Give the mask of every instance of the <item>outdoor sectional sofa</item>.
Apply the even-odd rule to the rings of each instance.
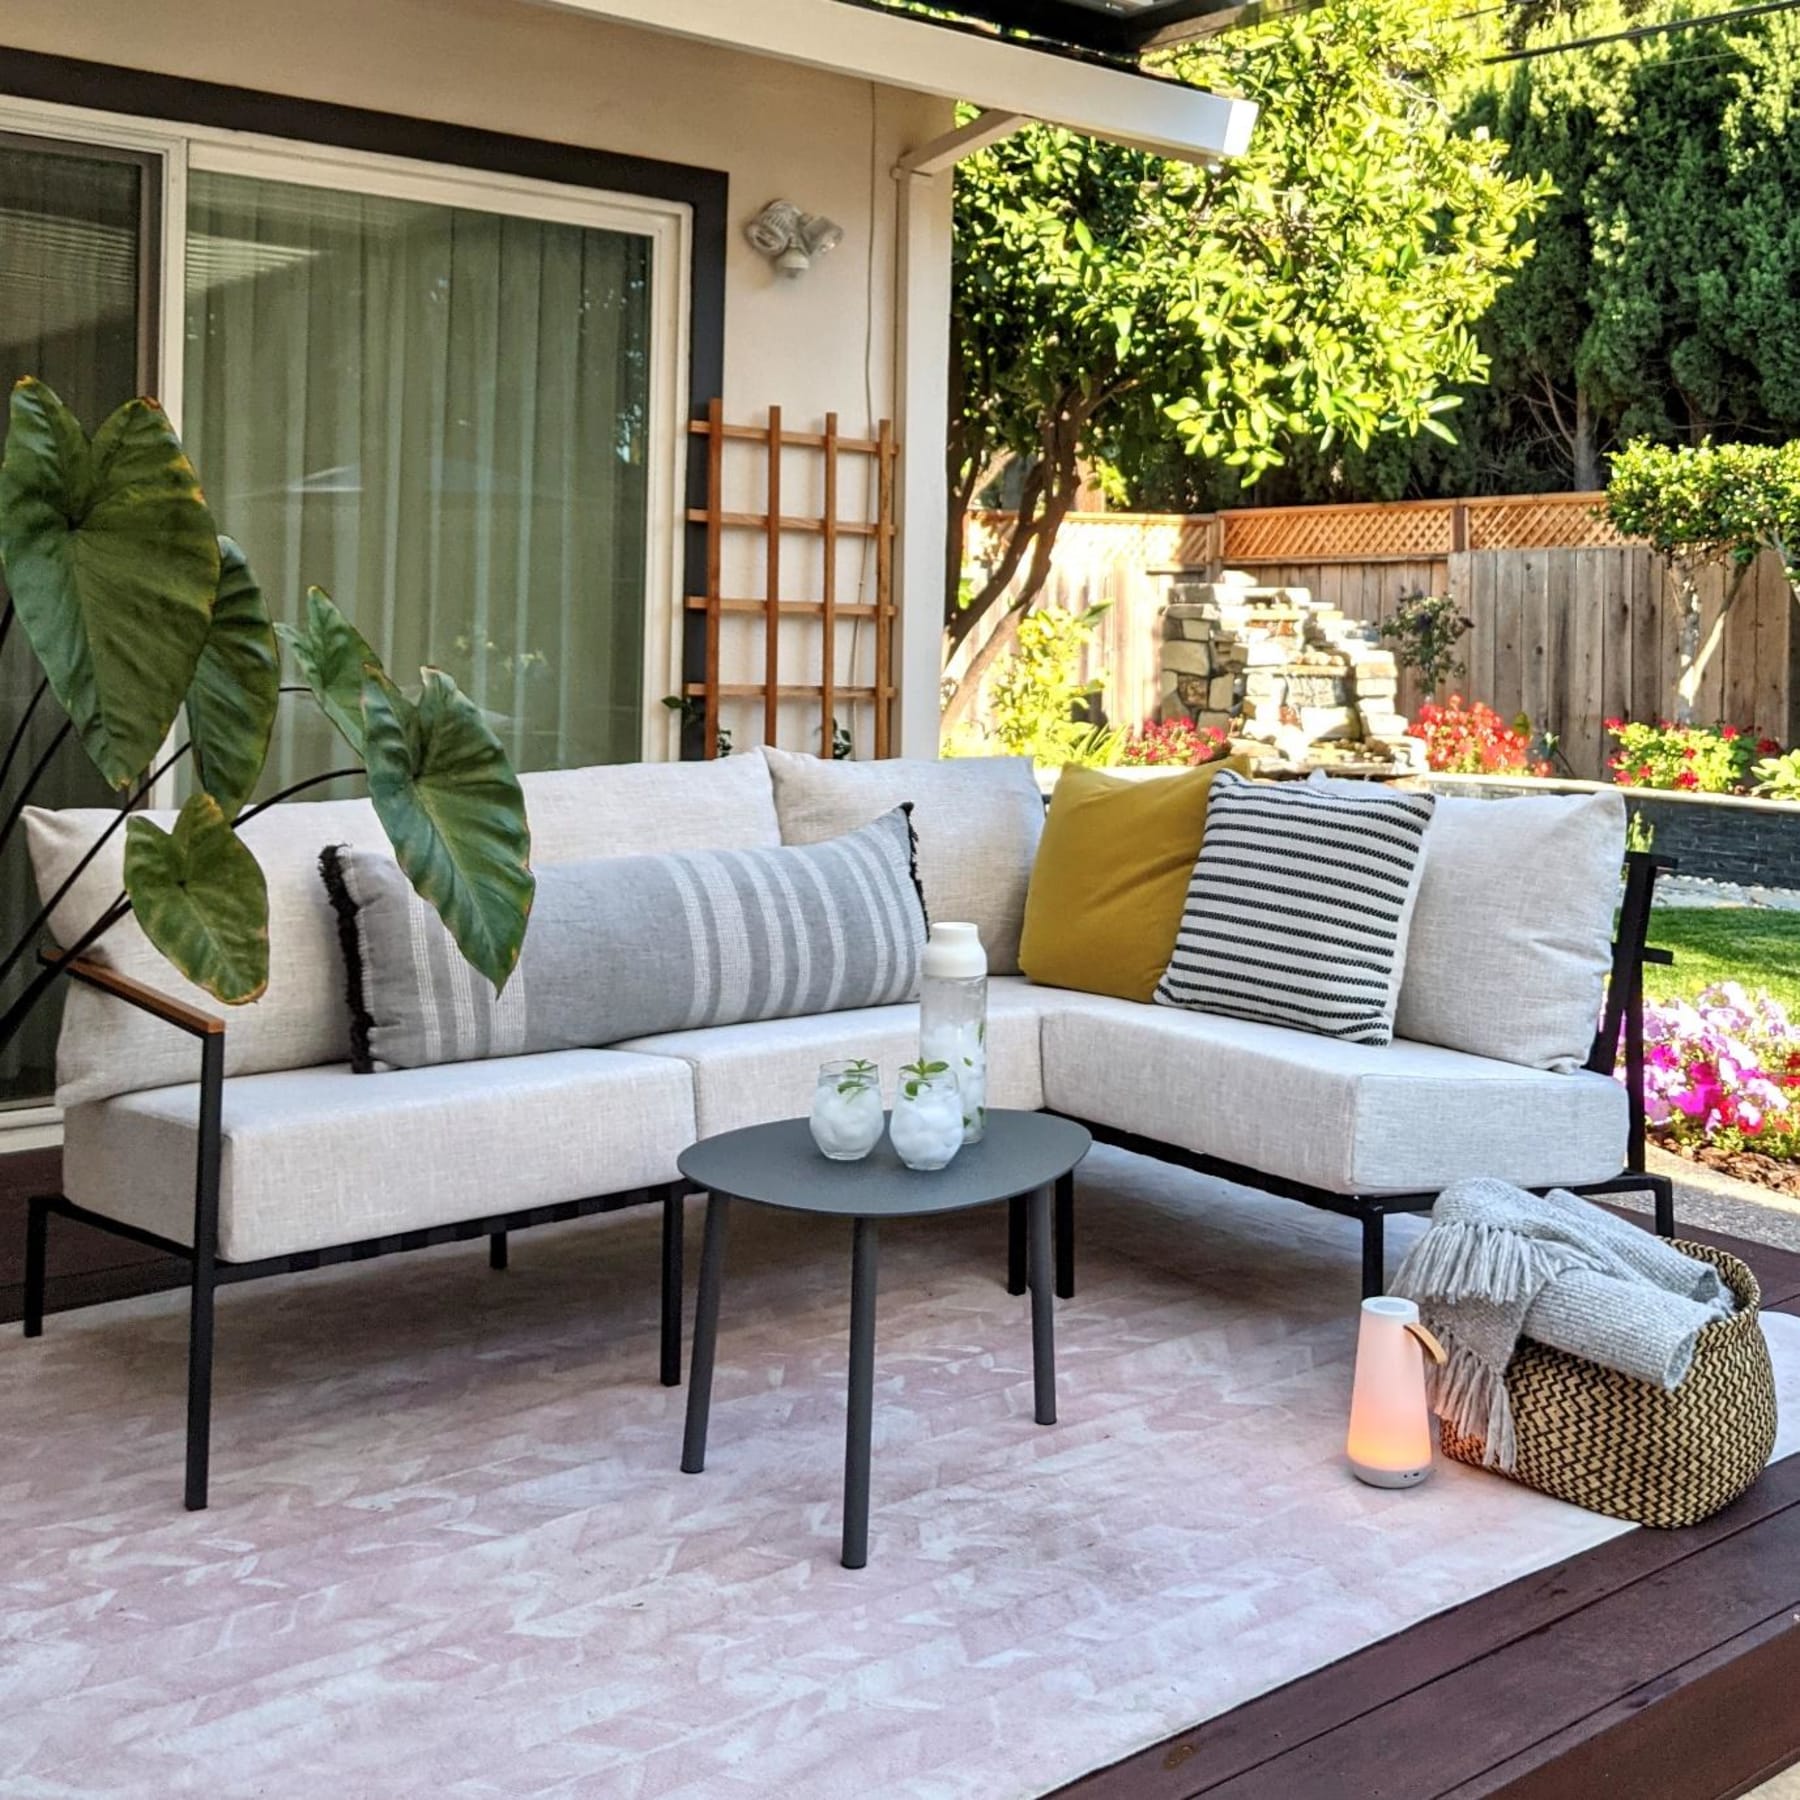
[[[504,1267],[508,1232],[652,1200],[662,1205],[662,1381],[679,1382],[683,1195],[675,1160],[696,1138],[805,1111],[819,1064],[843,1056],[877,1057],[888,1075],[917,1053],[917,1006],[906,1004],[662,1033],[605,1046],[366,1074],[351,1071],[339,926],[317,871],[322,845],[384,846],[367,802],[290,803],[246,825],[271,888],[271,980],[262,1001],[228,1014],[176,977],[129,920],[75,964],[58,1066],[65,1138],[62,1193],[30,1204],[25,1334],[42,1332],[46,1234],[52,1216],[76,1218],[184,1257],[192,1267],[186,1505],[206,1505],[215,1289],[224,1284],[485,1235],[495,1267]],[[1566,946],[1578,1019],[1602,1018],[1580,1066],[1534,1067],[1425,1041],[1367,1047],[1246,1021],[1034,985],[1012,970],[1043,807],[1026,762],[835,764],[770,752],[695,764],[613,766],[523,776],[537,867],[620,854],[817,841],[910,800],[925,902],[935,916],[975,918],[990,949],[989,1104],[1076,1117],[1100,1139],[1360,1219],[1363,1292],[1382,1288],[1384,1217],[1428,1208],[1445,1183],[1471,1173],[1588,1192],[1653,1191],[1659,1231],[1673,1230],[1669,1183],[1644,1173],[1641,1086],[1610,1075],[1622,1036],[1633,1057],[1654,864],[1631,857],[1607,982],[1607,938],[1623,836],[1622,807],[1604,893],[1584,896],[1585,927]],[[1551,829],[1539,873],[1513,864],[1510,902],[1476,869],[1432,932],[1417,918],[1405,979],[1501,1012],[1545,996],[1506,996],[1506,956],[1482,968],[1487,944],[1555,935],[1571,875]],[[36,879],[48,894],[74,869],[111,813],[75,810],[29,817]],[[116,839],[82,871],[51,926],[69,944],[120,890]],[[1057,1291],[1073,1289],[1073,1187],[1057,1193]],[[1522,801],[1504,801],[1444,840],[1483,844]],[[1015,1207],[1010,1284],[1023,1291],[1022,1209]]]

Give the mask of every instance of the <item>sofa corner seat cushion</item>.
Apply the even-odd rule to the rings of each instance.
[[[926,933],[905,807],[895,807],[853,831],[817,844],[599,857],[540,870],[531,919],[517,966],[502,992],[468,967],[442,923],[389,856],[329,847],[321,857],[321,872],[344,927],[341,938],[351,1000],[353,1065],[391,1069],[608,1044],[652,1032],[897,1003],[916,994]]]
[[[218,1253],[227,1261],[244,1262],[677,1180],[676,1157],[695,1138],[691,1085],[685,1068],[670,1060],[580,1049],[510,1060],[401,1071],[376,1082],[337,1065],[239,1076],[224,1083]],[[192,1083],[79,1105],[64,1116],[63,1192],[80,1206],[184,1244],[192,1239],[198,1085]]]
[[[646,1036],[616,1047],[632,1053],[677,1059],[692,1072],[698,1135],[708,1136],[750,1125],[807,1115],[821,1063],[857,1056],[880,1062],[885,1103],[891,1106],[899,1068],[919,1055],[919,1011],[916,1003],[832,1014]],[[1016,977],[990,982],[988,1030],[989,1105],[1035,1111],[1045,1104],[1040,1068],[1040,1020],[1045,1003],[1059,998],[1050,990],[1038,990]]]
[[[1210,788],[1223,769],[1249,774],[1247,759],[1231,758],[1197,768],[1130,778],[1070,765],[1061,770],[1049,807],[1028,890],[1020,949],[1020,968],[1036,983],[1149,1002],[1173,952],[1195,859],[1200,851]]]
[[[1044,805],[1030,758],[887,759],[865,762],[827,760],[763,746],[784,844],[806,844],[843,834],[903,802],[913,802],[912,822],[918,839],[918,873],[931,920],[967,920],[978,925],[991,974],[1016,975],[1027,891],[1044,821]]]
[[[1626,804],[1617,789],[1592,793],[1527,795],[1493,799],[1440,796],[1425,842],[1425,859],[1396,1013],[1396,1030],[1401,1036],[1541,1069],[1574,1070],[1588,1057],[1603,1001],[1626,837]]]
[[[1459,1177],[1488,1174],[1527,1187],[1600,1181],[1617,1175],[1625,1163],[1628,1097],[1619,1082],[1591,1072],[1552,1073],[1399,1039],[1384,1046],[1359,1045],[1255,1022],[1068,994],[1043,1020],[1045,1102],[1055,1111],[1340,1194],[1431,1194]]]
[[[268,989],[255,1004],[228,1009],[179,977],[129,916],[103,936],[90,955],[158,992],[226,1018],[227,1075],[328,1064],[348,1058],[350,1043],[336,921],[318,875],[318,854],[328,842],[385,852],[388,841],[368,801],[297,801],[274,808],[247,823],[242,834],[263,868],[270,893],[270,969]],[[592,857],[670,850],[772,847],[782,842],[768,769],[758,757],[744,756],[712,762],[599,766],[521,775],[537,867]],[[58,1102],[64,1108],[110,1095],[186,1083],[198,1072],[193,1040],[109,995],[69,984],[58,1056]],[[47,900],[117,814],[111,808],[27,811],[26,828],[37,891]],[[121,891],[124,833],[115,834],[78,879],[50,922],[53,937],[71,945]],[[169,829],[176,815],[163,810],[145,815]]]

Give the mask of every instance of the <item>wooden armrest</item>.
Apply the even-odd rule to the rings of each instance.
[[[174,999],[111,968],[84,958],[71,959],[61,950],[45,949],[39,957],[46,966],[60,968],[70,979],[108,993],[192,1035],[203,1037],[225,1033],[225,1020]]]

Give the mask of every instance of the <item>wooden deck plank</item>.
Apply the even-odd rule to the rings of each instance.
[[[1517,1645],[1536,1643],[1575,1615],[1644,1580],[1667,1574],[1723,1541],[1754,1531],[1800,1506],[1800,1456],[1779,1462],[1743,1499],[1701,1524],[1680,1532],[1636,1531],[1438,1614],[1407,1630],[1057,1791],[1080,1800],[1190,1800],[1197,1795],[1239,1797],[1235,1781],[1385,1710],[1393,1704]],[[1347,1800],[1356,1791],[1346,1786],[1331,1800]]]
[[[1792,1695],[1800,1684],[1800,1612],[1789,1609],[1614,1703],[1596,1715],[1447,1796],[1443,1800],[1566,1800],[1571,1795],[1620,1795],[1635,1800],[1727,1800],[1794,1762],[1796,1751],[1794,1708],[1764,1703],[1770,1691]],[[1725,1718],[1734,1722],[1729,1732],[1718,1729]]]
[[[1357,1794],[1407,1796],[1409,1800],[1470,1800],[1507,1789],[1485,1784],[1537,1754],[1559,1762],[1606,1722],[1617,1728],[1622,1707],[1640,1723],[1683,1668],[1800,1607],[1800,1501],[1745,1530],[1730,1534],[1569,1614],[1560,1629],[1533,1633],[1460,1667],[1240,1776],[1191,1790],[1209,1800],[1344,1800]],[[1670,1771],[1676,1800],[1707,1800],[1724,1789],[1695,1786],[1698,1769],[1690,1754],[1684,1770]],[[1800,1754],[1800,1709],[1790,1709],[1781,1727]],[[1554,1791],[1572,1795],[1591,1791],[1575,1785]]]

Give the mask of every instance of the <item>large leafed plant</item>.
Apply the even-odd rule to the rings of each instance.
[[[242,549],[219,533],[196,474],[164,412],[151,400],[128,401],[91,438],[46,385],[28,377],[14,387],[0,477],[0,556],[8,597],[0,622],[0,650],[16,624],[35,654],[42,677],[0,765],[0,847],[17,826],[56,745],[72,734],[122,800],[119,817],[35,918],[0,944],[0,980],[27,952],[104,839],[124,829],[123,895],[71,948],[83,951],[129,911],[178,972],[228,1005],[255,1001],[268,984],[269,922],[264,874],[238,828],[267,807],[317,783],[365,771],[374,808],[414,889],[435,909],[469,963],[501,989],[518,961],[534,890],[524,798],[503,747],[474,704],[441,670],[425,669],[416,699],[394,684],[370,645],[321,589],[307,593],[304,626],[275,625]],[[282,695],[309,693],[361,762],[319,775],[254,804]],[[10,800],[3,791],[34,711],[48,692],[68,720]],[[169,830],[134,808],[182,756],[191,758],[194,790]],[[0,1017],[0,1044],[19,1028],[54,971],[45,971]],[[280,658],[284,642],[301,682],[283,685]]]

